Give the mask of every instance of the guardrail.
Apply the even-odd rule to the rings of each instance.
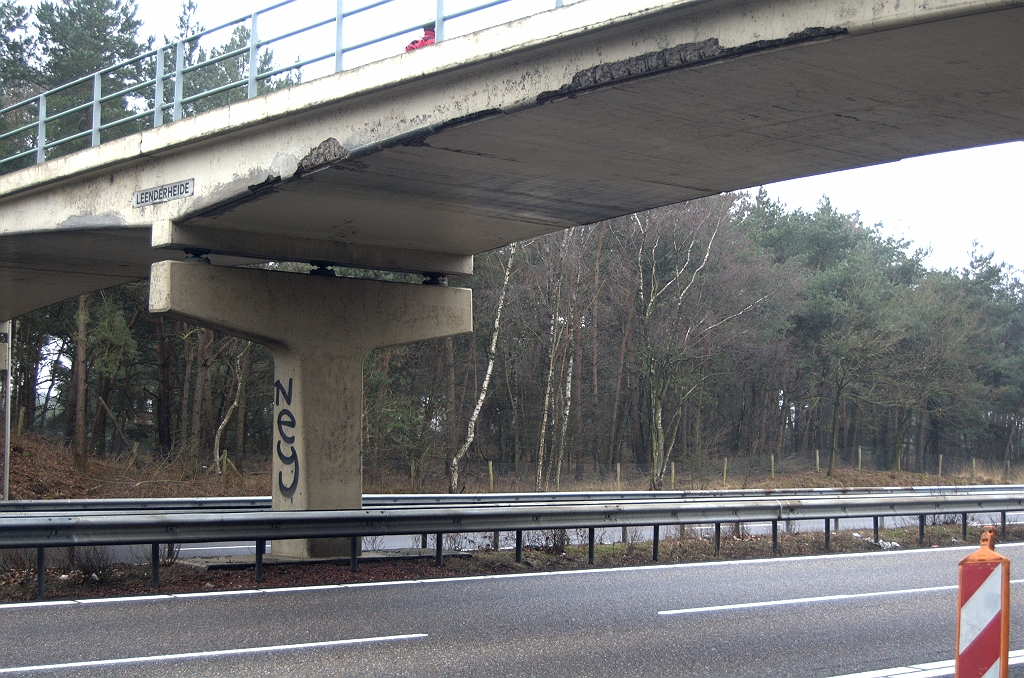
[[[972,486],[944,486],[748,489],[721,490],[550,492],[455,494],[368,494],[363,496],[363,508],[395,506],[512,504],[583,501],[612,502],[754,497],[787,497],[802,496],[813,497],[906,494],[925,494],[932,495],[1024,492],[1024,485],[1002,485]],[[270,496],[254,497],[146,498],[27,500],[0,501],[0,513],[57,512],[223,511],[268,510],[272,509]]]
[[[45,548],[74,546],[151,544],[153,587],[158,585],[159,544],[256,540],[256,580],[261,582],[263,553],[266,540],[309,538],[350,538],[351,547],[350,567],[356,569],[358,539],[370,536],[436,533],[436,560],[441,565],[444,533],[516,531],[516,560],[521,561],[523,530],[588,529],[590,563],[594,558],[594,530],[599,527],[654,526],[653,557],[657,561],[660,526],[715,523],[716,554],[720,543],[720,523],[771,521],[774,552],[777,548],[778,521],[825,519],[825,549],[829,549],[830,521],[835,519],[873,517],[876,542],[879,516],[919,516],[919,537],[923,541],[926,515],[961,513],[965,532],[969,513],[1002,513],[1004,533],[1006,511],[1024,510],[1024,494],[1016,491],[916,496],[912,494],[866,496],[749,498],[606,503],[594,502],[569,502],[538,504],[503,504],[479,506],[426,506],[338,511],[270,511],[102,515],[0,516],[0,548],[36,548],[39,598],[45,597]]]
[[[336,13],[304,26],[263,40],[259,36],[259,17],[299,0],[285,0],[250,14],[138,55],[0,110],[0,125],[15,127],[0,134],[0,141],[24,148],[0,159],[0,171],[6,163],[33,156],[36,164],[47,160],[47,151],[88,137],[90,146],[100,145],[102,133],[134,123],[137,128],[161,126],[167,113],[175,122],[187,113],[187,106],[217,95],[244,88],[246,99],[258,96],[260,82],[332,59],[334,73],[342,71],[345,54],[419,31],[426,22],[388,27],[384,35],[345,44],[343,28],[346,20],[393,3],[398,0],[370,0],[355,8],[353,0],[336,0]],[[282,41],[330,26],[334,27],[334,49],[286,66],[260,71],[260,50]],[[232,59],[244,59],[246,75],[240,79],[186,95],[186,76]],[[195,52],[200,40],[217,32],[241,27],[249,33],[248,45],[193,63],[186,63],[188,54]],[[445,23],[512,1],[490,0],[453,12],[446,11],[444,0],[428,0],[423,3],[434,27],[436,43],[445,40]],[[146,71],[147,78],[113,92],[104,92],[104,80],[127,68]],[[92,123],[77,125],[74,132],[58,139],[47,139],[47,124],[79,114]],[[118,101],[126,103],[127,115],[104,122],[103,105]],[[48,110],[48,101],[72,97],[60,111]],[[83,99],[75,88],[87,89],[91,87],[91,96]],[[552,8],[562,7],[564,0],[550,0]],[[173,91],[170,101],[165,100],[168,86]],[[13,120],[12,124],[3,125],[3,119]],[[174,63],[169,70],[167,61]]]

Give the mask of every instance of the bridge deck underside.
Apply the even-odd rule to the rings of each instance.
[[[187,225],[471,255],[518,240],[650,208],[785,179],[1024,138],[1024,10],[1019,7],[872,33],[831,37],[709,62],[560,97],[513,113],[496,112],[289,180],[182,221]],[[79,293],[146,276],[149,262],[174,256],[148,247],[148,229],[96,222],[86,229],[4,236],[0,257],[0,317],[8,317]],[[50,279],[56,271],[64,274],[65,282]],[[109,239],[119,240],[115,257]]]

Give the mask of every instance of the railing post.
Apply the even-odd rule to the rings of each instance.
[[[926,516],[922,514],[919,517],[919,545],[924,545],[924,537]]]
[[[778,554],[778,520],[771,520],[772,528],[772,554]]]
[[[174,87],[174,95],[172,115],[173,121],[179,121],[182,117],[183,79],[183,74],[185,50],[185,41],[178,41],[176,48],[175,64]]]
[[[962,541],[966,542],[967,538],[968,530],[968,514],[963,512],[961,516],[962,526]]]
[[[263,579],[263,558],[266,545],[266,540],[256,540],[255,567],[255,581],[258,583],[262,583]]]
[[[159,587],[159,543],[151,543],[151,587],[155,589]]]
[[[879,519],[876,515],[873,519],[873,528],[874,541],[877,545],[880,541],[879,536]]]
[[[594,565],[595,553],[595,528],[591,526],[588,530],[588,561],[590,565]]]
[[[91,146],[96,146],[100,144],[101,109],[102,87],[102,80],[101,73],[97,72],[93,77],[92,125],[91,130]]]
[[[45,596],[45,549],[40,546],[37,550],[37,594],[38,600],[44,600]]]
[[[440,42],[444,40],[444,0],[437,0],[436,7],[435,36],[435,42]]]
[[[158,47],[156,53],[155,76],[154,107],[153,112],[153,126],[156,127],[162,126],[163,122],[164,84],[164,47]]]
[[[1007,512],[1002,510],[1001,515],[1001,537],[1004,538],[1006,537],[1006,529],[1007,521],[1006,516]]]
[[[46,133],[46,120],[47,116],[46,107],[46,93],[39,94],[38,112],[39,116],[37,132],[37,141],[36,164],[43,163],[45,159]]]
[[[257,26],[258,12],[254,12],[251,16],[251,25],[249,45],[249,57],[248,88],[247,97],[250,99],[257,96],[258,55],[259,45]]]
[[[343,70],[343,21],[344,15],[343,4],[343,0],[337,0],[336,9],[336,24],[335,65],[334,70],[336,73]]]
[[[350,538],[350,571],[355,573],[358,569],[358,554],[359,538],[354,536]]]
[[[520,563],[522,562],[523,536],[522,530],[517,530],[516,533],[515,556],[515,562]]]
[[[443,567],[443,533],[436,533],[435,556],[435,565],[438,567]]]
[[[830,551],[830,540],[831,536],[830,525],[831,527],[830,520],[826,518],[824,522],[824,547],[826,551]]]
[[[658,562],[659,558],[659,549],[660,525],[653,525],[652,552],[652,558],[654,562]]]
[[[714,525],[714,554],[716,557],[720,555],[721,541],[721,523],[717,522]]]

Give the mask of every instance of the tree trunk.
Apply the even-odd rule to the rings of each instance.
[[[488,361],[484,379],[477,397],[476,402],[468,423],[466,440],[453,457],[450,463],[449,474],[449,493],[455,493],[459,492],[459,463],[468,450],[474,439],[477,420],[487,395],[494,365],[500,328],[501,317],[516,249],[516,244],[511,244],[510,249],[509,259],[505,268],[505,274],[499,298],[488,355]]]
[[[170,361],[170,348],[165,333],[163,315],[154,315],[154,324],[156,343],[157,375],[156,419],[157,435],[157,451],[164,459],[169,455],[172,445]]]
[[[75,369],[76,368],[75,441],[73,456],[75,467],[80,471],[84,471],[86,467],[87,437],[86,420],[86,375],[87,345],[88,337],[87,330],[91,298],[91,295],[80,295],[78,304]]]

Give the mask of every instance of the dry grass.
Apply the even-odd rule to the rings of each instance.
[[[157,460],[120,458],[114,459],[89,458],[84,474],[75,470],[70,450],[36,435],[29,434],[12,438],[10,498],[15,500],[75,498],[185,497],[212,496],[257,496],[269,494],[269,471],[260,473],[240,473],[233,470],[221,476],[210,473],[188,459]]]

